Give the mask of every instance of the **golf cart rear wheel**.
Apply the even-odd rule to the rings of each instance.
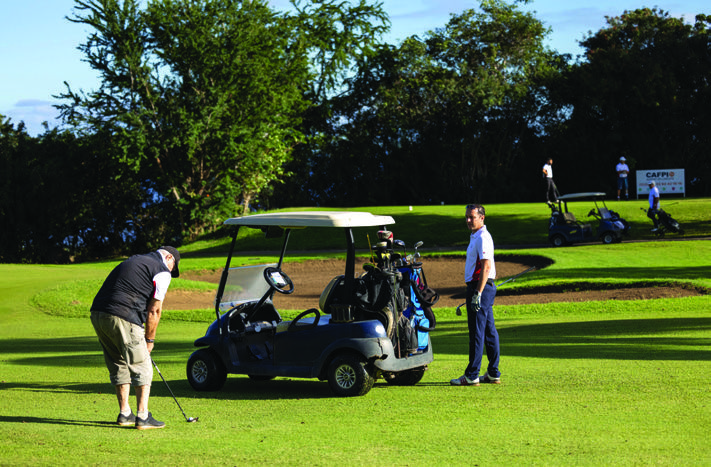
[[[385,379],[387,383],[392,385],[399,386],[412,386],[417,384],[423,378],[426,368],[425,366],[416,368],[395,373],[393,373],[387,377]]]
[[[565,237],[562,235],[553,235],[550,240],[553,246],[557,247],[564,246],[566,243]]]
[[[201,349],[196,351],[190,356],[187,366],[187,378],[191,386],[198,391],[216,391],[222,388],[226,380],[227,374],[225,369],[222,363],[212,350],[206,349]]]
[[[361,396],[367,394],[374,384],[374,379],[367,367],[365,359],[361,356],[349,353],[336,356],[331,362],[328,368],[328,382],[333,392],[337,395],[343,397]]]

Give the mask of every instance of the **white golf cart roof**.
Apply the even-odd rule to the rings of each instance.
[[[233,225],[254,227],[273,226],[284,228],[323,227],[363,227],[382,226],[396,223],[391,216],[374,215],[368,212],[346,211],[306,211],[304,212],[287,212],[260,214],[242,217],[231,218],[224,221],[224,225]]]
[[[607,195],[603,192],[585,192],[583,193],[575,193],[558,196],[558,199],[564,201],[574,200],[581,199],[588,199],[592,198],[593,199],[597,198],[600,199],[605,197]]]

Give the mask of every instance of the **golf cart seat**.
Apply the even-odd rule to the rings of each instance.
[[[572,212],[564,212],[563,215],[563,217],[566,222],[567,223],[571,223],[576,224],[577,222],[577,220],[575,216]]]
[[[244,333],[260,332],[275,329],[278,323],[282,321],[281,317],[271,301],[265,301],[258,310],[252,310],[249,306],[235,311],[229,318],[228,328],[230,332]]]
[[[607,208],[601,207],[599,209],[598,207],[598,212],[603,220],[608,220],[612,219],[612,216]]]
[[[585,229],[590,229],[592,225],[583,223],[577,220],[575,216],[572,212],[566,212],[562,214],[566,224],[571,225]]]
[[[323,313],[330,314],[332,322],[346,322],[353,321],[350,305],[345,293],[345,275],[340,275],[333,278],[326,287],[322,293],[319,300],[319,307]]]

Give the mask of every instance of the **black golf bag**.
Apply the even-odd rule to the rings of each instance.
[[[655,235],[659,237],[663,237],[666,232],[677,233],[683,236],[684,232],[678,221],[677,221],[670,215],[661,208],[656,211],[656,213],[658,220],[658,226]],[[649,210],[648,212],[648,218],[649,216]]]

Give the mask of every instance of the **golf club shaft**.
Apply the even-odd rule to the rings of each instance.
[[[186,421],[189,421],[187,416],[177,400],[173,392],[169,386],[166,380],[163,376],[154,360],[151,358],[152,363],[158,372],[161,378],[165,384],[171,395],[181,411]]]
[[[513,281],[520,276],[533,270],[538,269],[536,268],[538,267],[534,266],[526,270],[520,273],[519,273],[512,277],[507,280],[500,283],[496,286],[497,288],[509,282]],[[457,316],[460,316],[461,314],[460,308],[466,305],[466,303],[463,303],[457,307]]]

